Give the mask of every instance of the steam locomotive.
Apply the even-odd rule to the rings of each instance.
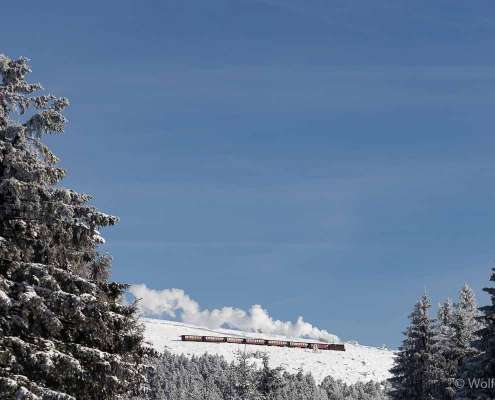
[[[302,349],[307,348],[317,350],[322,350],[345,351],[345,345],[343,344],[302,342],[253,338],[232,337],[212,336],[186,335],[181,335],[181,340],[188,342],[197,342],[220,343],[229,343],[238,344],[255,345],[272,346],[281,347],[300,348]]]

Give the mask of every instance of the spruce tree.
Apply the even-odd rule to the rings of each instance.
[[[461,398],[481,400],[491,400],[495,399],[495,287],[488,287],[483,289],[491,297],[491,304],[479,308],[482,315],[478,318],[483,328],[477,332],[479,339],[474,342],[475,348],[477,352],[464,366],[464,371],[465,385],[464,390],[459,397]],[[495,269],[494,267],[490,281],[495,282]]]
[[[439,306],[435,328],[435,338],[433,350],[434,352],[434,366],[436,373],[436,383],[435,398],[442,400],[447,400],[454,399],[457,391],[455,381],[458,375],[458,367],[457,352],[455,340],[454,318],[454,307],[451,300],[448,299]]]
[[[46,94],[34,94],[42,89],[41,85],[26,82],[26,75],[31,71],[26,58],[13,60],[0,54],[0,337],[0,399],[55,399],[59,400],[80,399],[119,399],[131,389],[137,389],[142,379],[141,359],[146,353],[142,346],[142,331],[137,321],[134,305],[121,305],[120,298],[127,285],[108,282],[110,257],[97,250],[103,239],[98,231],[103,227],[116,224],[117,218],[100,212],[89,203],[91,197],[62,187],[60,183],[66,172],[56,165],[57,159],[41,141],[44,134],[63,133],[66,122],[63,112],[69,103],[66,99]]]
[[[465,360],[471,358],[477,354],[477,350],[474,345],[474,343],[478,338],[477,333],[481,328],[482,326],[479,320],[479,312],[474,292],[466,283],[459,293],[459,300],[455,307],[454,319],[453,320],[456,357],[458,361],[458,365],[461,366]]]
[[[282,374],[282,368],[269,368],[269,356],[265,354],[261,356],[262,362],[262,368],[258,371],[257,375],[257,389],[260,394],[262,400],[273,399],[278,391],[283,387]]]
[[[390,380],[392,385],[391,398],[398,400],[429,400],[434,398],[437,378],[436,373],[434,353],[435,342],[433,322],[429,316],[429,310],[431,306],[429,298],[424,294],[416,304],[410,316],[410,325],[404,333],[405,338],[396,357],[394,367],[390,370],[393,376]]]
[[[235,362],[232,363],[230,367],[230,377],[233,392],[231,396],[232,400],[257,400],[259,397],[257,392],[256,383],[255,364],[250,360],[258,356],[254,353],[249,353],[242,351],[237,351],[235,358]]]

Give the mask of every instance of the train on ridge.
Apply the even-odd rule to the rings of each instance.
[[[268,346],[282,347],[299,348],[303,349],[306,348],[316,350],[322,350],[345,351],[345,345],[343,344],[314,342],[289,341],[274,339],[251,338],[235,337],[213,336],[185,335],[181,335],[181,340],[187,342],[197,342],[220,343],[243,344],[249,345]]]

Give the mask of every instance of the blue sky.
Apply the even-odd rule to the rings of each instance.
[[[67,135],[48,139],[69,172],[65,185],[95,195],[95,205],[121,217],[121,224],[104,232],[114,259],[113,279],[159,288],[182,288],[205,307],[264,305],[276,319],[293,320],[299,316],[346,339],[378,345],[398,346],[411,306],[426,288],[436,302],[455,294],[466,280],[475,288],[482,301],[486,301],[479,289],[487,283],[495,252],[495,137],[493,133],[495,89],[495,5],[489,1],[390,1],[238,0],[121,2],[8,2],[2,6],[1,51],[13,57],[24,55],[32,58],[33,76],[53,92],[71,98]]]

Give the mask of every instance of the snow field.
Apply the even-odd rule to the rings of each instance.
[[[222,336],[235,336],[274,339],[289,339],[280,336],[237,331],[226,329],[211,329],[199,327],[178,322],[145,318],[143,320],[145,327],[145,339],[158,351],[168,350],[173,353],[191,356],[197,356],[207,353],[223,356],[229,362],[233,360],[237,351],[255,352],[260,351],[268,353],[271,367],[282,367],[290,372],[297,372],[300,368],[305,372],[311,372],[317,383],[321,382],[328,375],[350,384],[360,381],[382,381],[390,377],[389,371],[392,366],[394,353],[389,350],[346,343],[346,352],[328,351],[315,351],[308,349],[302,349],[283,347],[259,346],[224,343],[182,342],[179,335]],[[304,340],[310,342],[312,340],[293,338],[289,340]]]

